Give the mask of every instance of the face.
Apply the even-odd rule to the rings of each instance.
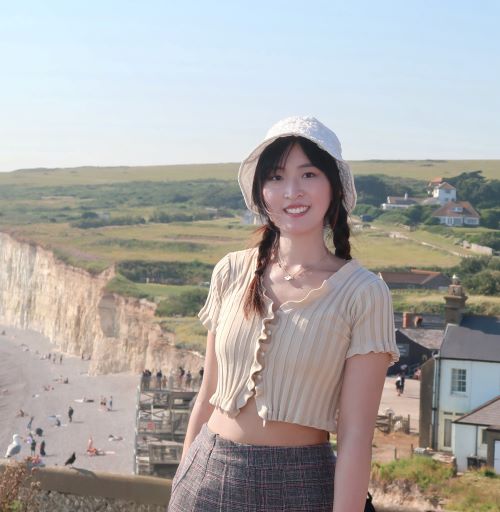
[[[325,174],[317,168],[313,166],[299,145],[294,143],[282,167],[278,168],[264,183],[262,193],[264,200],[268,207],[268,213],[271,220],[280,230],[281,234],[296,235],[302,235],[318,231],[323,232],[324,218],[332,198],[331,186]]]

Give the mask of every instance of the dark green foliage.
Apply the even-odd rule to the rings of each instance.
[[[498,208],[500,200],[500,180],[486,180],[482,174],[482,170],[477,170],[462,173],[455,177],[447,179],[448,182],[457,188],[457,199],[468,201],[476,208]]]
[[[107,226],[130,225],[143,224],[147,221],[143,217],[139,216],[130,216],[113,217],[108,219],[102,218],[88,218],[80,221],[72,222],[71,225],[78,228],[83,229],[95,228]]]
[[[376,218],[383,213],[381,209],[377,207],[372,205],[364,204],[357,203],[357,204],[353,212],[354,215],[359,215],[357,216],[366,215],[370,215],[374,218]]]
[[[203,282],[209,282],[211,275],[214,266],[196,261],[186,262],[176,262],[129,260],[117,263],[117,270],[131,281],[144,283],[173,284],[181,285],[186,284],[198,285]]]
[[[125,296],[140,298],[149,298],[148,294],[143,292],[139,290],[137,286],[122,275],[119,274],[107,283],[106,288],[105,288],[107,292],[114,293]]]
[[[494,296],[500,294],[500,258],[496,257],[476,257],[474,258],[466,258],[462,259],[459,265],[449,270],[449,275],[457,274],[465,288],[469,293]]]
[[[494,231],[490,232],[481,232],[477,234],[467,235],[467,241],[493,248],[496,251],[500,251],[500,231]]]
[[[164,242],[155,240],[123,239],[119,238],[106,238],[96,242],[96,245],[109,246],[116,246],[129,249],[149,250],[162,250],[166,252],[202,252],[207,246],[204,244],[192,242],[176,241],[168,241]]]
[[[498,208],[484,209],[480,210],[481,219],[480,220],[482,226],[497,230],[500,229],[500,207]],[[498,201],[500,204],[500,195]]]
[[[358,203],[371,205],[378,207],[383,203],[387,201],[387,196],[404,196],[405,192],[410,196],[424,196],[427,182],[408,178],[404,179],[385,175],[373,175],[362,175],[356,176],[355,181],[358,198]]]
[[[392,223],[409,224],[409,220],[404,210],[397,209],[399,210],[391,210],[385,211],[377,218],[384,222]]]
[[[195,316],[199,311],[205,302],[208,294],[208,289],[203,289],[201,288],[196,290],[189,290],[181,293],[173,299],[168,299],[161,301],[156,310],[155,314],[158,316]]]

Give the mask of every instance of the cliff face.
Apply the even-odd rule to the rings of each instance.
[[[196,372],[202,362],[196,355],[172,347],[166,334],[162,332],[154,315],[156,305],[148,301],[122,297],[105,292],[104,287],[114,275],[114,269],[109,269],[95,277],[81,269],[71,267],[57,260],[52,253],[38,246],[17,241],[5,233],[0,233],[0,323],[37,331],[48,337],[60,351],[73,355],[91,357],[91,372],[95,374],[128,371],[140,372],[144,368],[168,370],[181,365]]]

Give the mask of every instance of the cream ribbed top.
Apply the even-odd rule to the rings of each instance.
[[[352,259],[326,280],[319,288],[311,290],[303,300],[284,302],[274,314],[272,300],[264,296],[267,311],[263,317],[255,315],[247,320],[243,313],[245,294],[256,270],[257,248],[227,254],[215,267],[207,300],[198,317],[206,328],[216,334],[215,349],[218,366],[217,387],[209,402],[234,418],[254,393],[258,415],[265,421],[280,421],[300,424],[334,432],[345,359],[357,354],[373,352],[386,352],[391,354],[391,365],[400,359],[396,343],[391,295],[384,281]]]

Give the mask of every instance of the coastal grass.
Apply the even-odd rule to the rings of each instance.
[[[409,484],[416,484],[423,494],[430,498],[438,497],[444,501],[444,510],[459,512],[492,512],[500,509],[500,477],[491,469],[486,468],[467,472],[454,477],[452,467],[434,460],[426,456],[416,455],[409,458],[403,458],[387,463],[373,462],[371,477],[373,481],[388,484],[396,482],[400,482],[402,486]]]
[[[412,266],[420,268],[428,266],[445,268],[457,265],[461,257],[452,255],[447,249],[425,246],[411,239],[399,238],[390,238],[389,231],[379,230],[362,230],[354,233],[351,242],[353,256],[360,260],[362,264],[369,268],[381,268],[395,266]]]
[[[71,168],[56,168],[50,169],[44,168],[19,170],[11,172],[0,172],[0,185],[41,186],[94,185],[112,183],[124,183],[138,181],[168,181],[202,180],[212,178],[235,181],[239,164],[238,162],[228,163],[138,166],[100,167],[87,166]],[[429,180],[435,177],[445,178],[455,176],[463,172],[481,170],[487,179],[500,179],[500,162],[496,160],[365,160],[363,161],[349,161],[354,175],[383,174],[390,176]]]
[[[207,332],[206,328],[202,325],[197,317],[164,317],[160,323],[162,329],[172,334],[175,347],[195,351],[203,355],[205,354]]]
[[[424,314],[444,314],[444,293],[433,290],[419,290],[397,289],[391,291],[393,301],[394,311],[399,312],[410,312]],[[480,295],[469,295],[466,304],[467,313],[491,316],[500,316],[500,297]]]
[[[416,484],[422,492],[435,492],[452,478],[453,474],[453,469],[450,465],[445,465],[426,456],[416,455],[413,457],[407,458],[403,458],[386,463],[376,462],[372,463],[372,469],[371,478],[375,481],[383,483],[391,483],[399,480],[408,481]]]

